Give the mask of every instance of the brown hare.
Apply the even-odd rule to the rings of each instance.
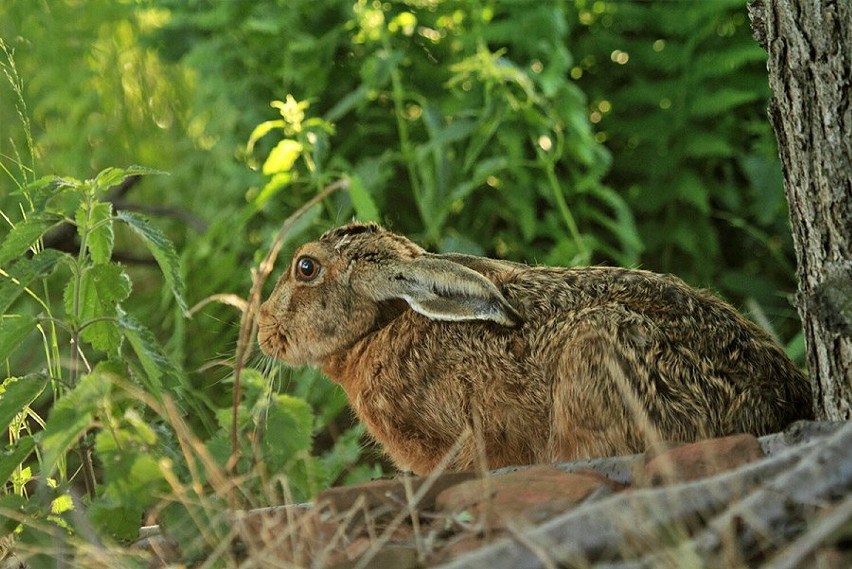
[[[432,255],[406,238],[372,224],[352,224],[332,230],[295,251],[292,263],[260,310],[259,342],[264,352],[292,365],[315,364],[344,388],[355,412],[400,468],[422,474],[432,471],[465,433],[476,432],[457,446],[446,464],[449,470],[502,466],[641,452],[651,439],[686,441],[741,432],[763,435],[798,419],[813,417],[809,381],[764,332],[710,293],[690,288],[678,278],[640,270],[601,267],[563,268],[538,267],[459,254]]]

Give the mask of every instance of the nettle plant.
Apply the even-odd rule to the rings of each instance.
[[[189,554],[220,543],[227,536],[227,505],[251,506],[290,499],[303,500],[340,474],[347,461],[339,461],[341,454],[358,453],[357,433],[339,442],[332,456],[315,458],[310,454],[315,417],[308,403],[296,397],[272,393],[261,373],[249,370],[243,378],[245,396],[238,409],[239,441],[243,449],[239,461],[232,461],[230,409],[215,409],[192,389],[186,373],[170,359],[150,330],[123,308],[133,289],[126,267],[112,259],[117,230],[137,235],[158,264],[178,310],[187,313],[178,256],[168,238],[141,215],[116,209],[107,199],[109,190],[130,177],[154,173],[146,168],[106,169],[90,180],[46,177],[20,187],[20,221],[3,212],[10,229],[0,242],[0,359],[6,371],[0,390],[0,425],[9,432],[9,443],[0,457],[0,480],[5,481],[0,498],[0,519],[4,532],[16,533],[16,553],[32,560],[36,555],[53,555],[58,542],[81,545],[91,542],[80,537],[94,528],[101,537],[135,540],[146,514],[176,531]],[[75,229],[79,249],[72,253],[43,246],[53,230]]]
[[[122,224],[138,235],[156,259],[181,310],[186,310],[177,254],[168,239],[142,216],[116,209],[106,199],[107,190],[131,177],[152,172],[135,166],[125,169],[108,168],[89,181],[48,176],[19,188],[21,220],[16,222],[3,213],[11,228],[0,244],[0,305],[4,314],[0,323],[0,360],[6,364],[0,403],[0,425],[9,430],[9,445],[0,462],[0,480],[7,481],[0,504],[8,529],[39,534],[37,522],[49,520],[70,529],[77,493],[89,509],[91,520],[107,534],[126,538],[137,535],[143,510],[168,488],[157,458],[163,455],[160,433],[149,422],[145,401],[156,406],[166,392],[182,405],[195,405],[187,393],[185,376],[168,359],[150,331],[121,308],[132,292],[131,280],[123,266],[112,260],[116,224]],[[43,237],[61,226],[74,226],[80,244],[76,254],[43,247]],[[32,365],[33,350],[28,350],[36,333],[41,336],[43,359]],[[20,375],[15,371],[18,367],[38,370]],[[61,296],[55,291],[61,282]]]

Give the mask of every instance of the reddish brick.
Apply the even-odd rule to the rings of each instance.
[[[448,513],[457,513],[466,510],[477,516],[479,522],[492,529],[505,527],[507,521],[516,521],[520,523],[539,523],[567,510],[581,502],[599,488],[620,489],[620,485],[595,472],[588,471],[568,473],[551,466],[536,466],[531,468],[485,479],[463,482],[440,493],[436,499],[436,509]]]
[[[765,456],[757,439],[750,434],[741,434],[721,438],[705,440],[676,446],[653,447],[646,451],[645,456],[634,465],[634,484],[638,486],[656,486],[699,479],[721,473],[760,459]]]

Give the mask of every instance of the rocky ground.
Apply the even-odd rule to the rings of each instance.
[[[507,569],[573,567],[639,568],[678,567],[745,567],[849,569],[852,559],[852,423],[801,422],[782,433],[758,439],[747,434],[680,445],[660,445],[640,455],[560,464],[503,469],[489,473],[443,473],[424,478],[406,477],[326,490],[311,504],[250,511],[234,516],[232,552],[240,558],[242,567],[291,567],[405,569],[424,567]],[[180,558],[179,546],[157,534],[137,544],[153,552],[153,566],[163,566]]]

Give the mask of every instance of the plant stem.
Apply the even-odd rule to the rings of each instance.
[[[263,285],[271,273],[276,259],[295,222],[311,208],[326,198],[334,192],[349,187],[348,179],[341,179],[330,184],[304,204],[283,222],[268,252],[257,268],[252,271],[252,286],[250,290],[246,308],[242,315],[235,358],[231,432],[232,454],[225,469],[230,473],[235,473],[241,453],[239,437],[239,406],[241,399],[241,373],[250,355],[257,332],[257,314],[259,310]],[[239,488],[235,486],[230,496],[232,508],[236,508]]]
[[[80,345],[81,293],[82,277],[88,261],[87,250],[87,241],[88,235],[91,230],[92,197],[87,191],[85,195],[86,205],[86,218],[84,227],[77,227],[80,234],[80,250],[74,266],[74,285],[73,308],[71,327],[72,361],[69,380],[72,387],[76,386],[79,377],[80,359]],[[81,442],[78,447],[86,489],[91,498],[95,498],[96,482],[92,460],[91,453],[85,443]]]
[[[562,188],[556,176],[554,163],[551,161],[547,161],[545,168],[546,175],[555,201],[562,217],[574,241],[578,251],[585,264],[590,260],[590,253],[583,240],[575,220],[562,192]]]
[[[394,112],[402,156],[408,174],[409,180],[417,209],[427,234],[432,241],[438,242],[437,228],[430,219],[424,203],[425,197],[415,167],[415,152],[410,140],[408,128],[405,117],[405,110],[404,106],[405,96],[401,75],[398,68],[394,66],[390,72]],[[392,52],[388,37],[382,37],[383,45],[389,56]]]

